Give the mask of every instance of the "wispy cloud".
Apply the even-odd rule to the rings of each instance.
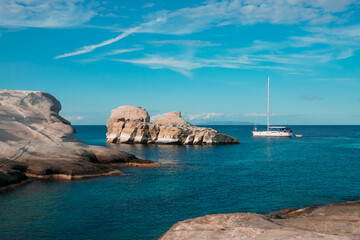
[[[263,65],[257,65],[257,63],[266,61],[255,59],[250,59],[242,57],[227,57],[216,59],[209,59],[205,58],[193,57],[188,55],[172,56],[146,55],[145,57],[136,59],[110,59],[110,60],[130,63],[147,66],[148,68],[155,69],[169,69],[180,73],[191,78],[192,74],[192,70],[202,68],[220,68],[243,69],[262,69],[285,70],[291,70],[291,68],[279,66],[274,66],[262,64]]]
[[[295,65],[311,67],[315,64],[344,59],[352,57],[356,51],[360,49],[360,26],[354,26],[338,27],[334,28],[326,27],[316,27],[315,24],[332,22],[338,20],[339,14],[347,10],[356,0],[345,0],[341,1],[329,0],[325,1],[321,0],[299,0],[293,1],[271,0],[263,2],[257,1],[225,0],[223,1],[206,1],[196,6],[169,11],[157,11],[144,17],[144,21],[136,26],[123,30],[120,35],[97,44],[85,46],[74,51],[56,56],[55,59],[64,58],[89,53],[97,49],[117,42],[134,33],[145,33],[175,35],[181,35],[193,33],[216,27],[227,25],[250,25],[258,23],[285,24],[294,24],[305,23],[304,34],[300,36],[290,36],[282,42],[270,42],[255,40],[250,46],[233,49],[223,47],[221,54],[204,57],[199,57],[196,52],[183,52],[179,55],[162,53],[146,54],[141,57],[126,59],[108,59],[113,61],[126,62],[145,66],[152,69],[169,69],[190,77],[194,69],[209,67],[244,69],[268,69],[293,71]],[[179,45],[194,49],[202,47],[213,47],[223,45],[222,43],[214,43],[210,41],[178,39],[174,40],[156,40],[147,42],[157,46],[170,45]],[[322,44],[323,47],[313,50],[308,49],[315,44]],[[150,8],[152,3],[144,5]]]
[[[112,12],[108,13],[100,13],[97,15],[103,17],[116,18],[128,18],[128,16],[119,15],[114,13],[110,13]]]
[[[179,9],[174,11],[159,11],[148,16],[148,20],[158,17],[166,18],[167,20],[142,30],[146,32],[161,33],[184,34],[198,32],[212,27],[228,25],[250,25],[258,23],[285,24],[296,24],[301,22],[318,23],[325,23],[337,20],[339,18],[333,13],[345,11],[355,0],[346,0],[342,1],[330,0],[326,1],[320,0],[308,1],[310,0],[283,1],[279,0],[257,1],[229,0],[224,1],[208,1],[198,6]]]
[[[151,121],[154,121],[163,117],[167,114],[165,113],[160,113],[162,114],[158,114],[151,116]]]
[[[155,24],[164,20],[165,19],[159,18],[158,18],[153,21],[142,24],[136,27],[130,28],[126,30],[121,34],[116,37],[102,42],[97,44],[85,46],[73,52],[68,53],[56,56],[54,59],[64,58],[91,52],[98,48],[106,46],[116,42],[132,34],[140,31],[143,27],[147,27],[151,25]]]
[[[219,2],[215,1],[209,1],[197,7],[180,9],[173,11],[159,11],[147,16],[148,21],[136,27],[127,29],[123,33],[116,37],[97,44],[86,46],[76,51],[69,53],[60,55],[54,58],[62,58],[87,53],[104,46],[111,44],[120,40],[135,32],[142,32],[168,34],[183,34],[197,32],[221,24],[239,24],[246,25],[266,22],[276,24],[292,24],[304,21],[314,21],[314,19],[324,18],[330,20],[328,16],[331,12],[334,12],[333,8],[329,8],[327,4],[323,4],[323,1],[308,2],[307,0],[289,1],[285,2],[277,0],[273,0],[260,4],[253,4],[237,0]],[[340,4],[335,5],[340,9],[344,9],[354,1],[347,0]]]
[[[301,98],[301,99],[309,101],[321,100],[324,98],[314,95],[304,95],[299,97]]]
[[[328,78],[316,78],[312,80],[321,81],[356,81],[359,79],[355,78],[335,78],[337,77],[331,78],[332,77]]]
[[[183,114],[185,119],[192,120],[209,119],[210,119],[218,117],[229,116],[229,114],[222,113],[218,113],[212,112],[210,113],[198,113],[194,114],[188,113]],[[232,115],[231,113],[230,115]]]
[[[162,40],[158,41],[149,41],[149,43],[157,45],[164,45],[169,44],[178,45],[189,46],[202,47],[221,46],[222,44],[210,42],[210,41],[192,40]]]
[[[125,62],[142,65],[146,65],[148,67],[152,69],[159,69],[166,68],[183,74],[190,77],[191,75],[191,70],[202,67],[200,63],[195,63],[189,60],[183,59],[177,59],[173,57],[164,57],[153,55],[148,55],[144,58],[138,59],[111,59],[115,61]]]
[[[344,59],[353,56],[354,52],[360,48],[360,40],[355,37],[357,33],[356,28],[350,28],[342,31],[347,33],[348,37],[341,41],[330,40],[330,41],[321,40],[322,44],[327,46],[314,50],[310,50],[306,47],[314,43],[314,41],[301,37],[291,37],[287,40],[283,42],[270,42],[255,40],[250,46],[236,49],[225,49],[221,56],[215,56],[208,58],[201,58],[193,55],[179,56],[172,54],[171,56],[161,55],[147,55],[138,59],[122,59],[121,61],[138,64],[157,69],[164,68],[170,69],[181,73],[187,76],[191,76],[194,69],[209,67],[229,68],[240,69],[254,69],[295,70],[296,65],[306,66],[309,68],[315,64]],[[202,46],[209,46],[214,43],[203,41],[198,42],[191,40],[165,40],[161,41],[150,41],[154,44],[184,44]],[[353,44],[342,45],[345,40]],[[333,32],[328,29],[324,29],[324,32]],[[289,50],[298,52],[289,54]],[[315,32],[314,27],[310,31]],[[336,38],[334,35],[329,38]],[[303,67],[303,71],[307,71]]]
[[[263,117],[267,116],[267,113],[246,113],[241,116],[248,117]],[[290,114],[284,113],[270,113],[270,116],[286,116]]]
[[[16,27],[26,27],[49,28],[59,28],[77,26],[86,22],[96,15],[96,12],[91,8],[91,4],[87,4],[82,0],[53,0],[49,1],[33,0],[0,0],[0,26],[13,28]]]
[[[155,3],[151,2],[152,3],[148,3],[143,6],[143,8],[151,8],[155,6]]]
[[[238,119],[241,117],[265,117],[268,115],[265,113],[228,113],[208,112],[203,112],[201,113],[182,113],[183,118],[189,121],[198,120],[223,119],[221,120],[228,119],[226,120],[233,119]],[[165,116],[166,113],[162,113],[152,116],[151,119],[152,121],[160,118],[164,116]],[[290,114],[286,113],[271,113],[270,116],[287,116]]]
[[[217,118],[222,117],[228,118],[229,117],[239,116],[239,114],[220,113],[211,112],[209,113],[202,112],[204,113],[182,113],[182,117],[185,119],[190,121],[195,120],[205,120]],[[160,113],[162,114],[157,114],[153,116],[151,116],[151,121],[153,121],[163,117],[167,114],[165,113]]]
[[[94,62],[105,59],[110,56],[113,56],[125,53],[129,53],[143,50],[145,48],[139,47],[135,48],[123,49],[116,49],[103,53],[102,53],[98,55],[93,57],[87,58],[80,60],[81,62],[85,63]]]
[[[145,49],[143,48],[133,48],[129,49],[116,49],[111,51],[104,54],[106,56],[116,55],[129,52],[139,51]]]
[[[92,45],[86,46],[76,51],[60,55],[56,56],[55,59],[63,58],[73,56],[91,52],[98,48],[111,44],[120,40],[137,31],[138,28],[131,28],[133,29],[129,29],[116,37],[102,42],[101,43]]]
[[[64,118],[68,120],[69,121],[76,120],[74,121],[79,121],[84,119],[84,116],[65,116]]]

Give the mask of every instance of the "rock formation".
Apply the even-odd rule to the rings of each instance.
[[[174,125],[178,126],[189,125],[191,124],[189,123],[181,117],[181,112],[177,111],[173,111],[175,112],[170,112],[165,115],[165,116],[154,121],[155,124],[161,124]]]
[[[195,239],[199,240],[206,239],[257,239],[261,240],[292,239],[304,240],[311,239],[360,239],[360,201],[356,201],[335,205],[330,205],[322,207],[314,207],[293,211],[288,210],[280,214],[270,215],[265,215],[249,213],[217,214],[187,220],[177,223],[166,233],[159,240],[178,240]]]
[[[163,117],[154,121],[154,123],[150,123],[149,119],[149,115],[146,110],[140,107],[126,105],[128,106],[122,106],[112,111],[110,118],[107,123],[108,132],[107,133],[107,143],[136,143],[177,144],[193,145],[214,144],[229,144],[238,143],[237,139],[227,135],[222,134],[211,128],[204,128],[193,126],[181,117],[181,113],[177,111],[168,113]]]
[[[61,109],[60,102],[51,95],[44,92],[0,90],[0,188],[3,188],[11,184],[15,184],[25,180],[29,177],[60,179],[73,179],[96,176],[111,175],[122,174],[119,170],[112,168],[110,164],[130,163],[137,164],[147,163],[151,164],[152,162],[138,159],[134,155],[104,147],[87,145],[74,137],[75,130],[68,121],[63,118],[58,114]],[[144,121],[149,119],[145,117]]]

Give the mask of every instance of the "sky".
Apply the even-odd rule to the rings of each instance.
[[[74,124],[105,124],[112,110],[123,105],[136,105],[145,108],[154,120],[171,111],[181,111],[185,119],[195,124],[219,121],[266,123],[267,80],[270,76],[270,104],[271,124],[360,124],[360,0],[243,0],[205,1],[185,0],[179,1],[157,0],[150,1],[136,0],[129,1],[119,0],[90,1],[86,0],[0,0],[0,89],[45,91],[53,95],[62,103],[61,115]]]

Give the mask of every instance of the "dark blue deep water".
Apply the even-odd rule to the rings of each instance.
[[[360,199],[360,126],[292,126],[294,132],[303,134],[304,138],[253,138],[251,134],[252,126],[212,126],[219,131],[237,137],[242,144],[236,145],[202,146],[171,146],[111,144],[113,148],[130,152],[142,158],[170,164],[156,168],[127,168],[123,170],[127,175],[68,182],[52,181],[36,181],[19,189],[10,192],[0,193],[0,239],[156,239],[169,229],[176,222],[190,218],[216,213],[249,212],[264,213],[285,208],[299,208],[314,205],[322,205],[350,200]],[[77,137],[89,144],[105,145],[106,126],[75,126],[78,132]]]

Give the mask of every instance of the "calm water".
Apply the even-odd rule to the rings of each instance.
[[[299,208],[314,205],[321,205],[349,200],[360,199],[360,126],[292,126],[294,132],[303,134],[304,138],[277,139],[251,138],[251,126],[214,126],[215,129],[238,138],[242,144],[236,145],[204,146],[171,146],[111,144],[111,147],[133,153],[142,158],[167,163],[165,167],[153,168],[127,168],[122,170],[129,175],[98,178],[79,181],[65,182],[36,181],[17,190],[0,194],[0,239],[156,239],[169,229],[174,223],[186,219],[213,213],[249,212],[265,213],[285,208]],[[75,126],[78,132],[77,137],[90,144],[105,145],[106,126]]]

